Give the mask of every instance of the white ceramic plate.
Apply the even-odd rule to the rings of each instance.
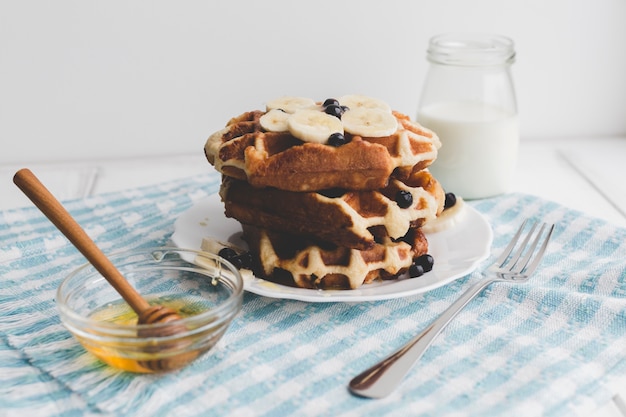
[[[430,253],[435,261],[433,270],[418,278],[403,278],[367,284],[356,290],[320,290],[297,288],[276,284],[256,277],[252,275],[244,277],[244,287],[247,291],[268,297],[290,299],[312,302],[356,302],[380,300],[403,297],[425,292],[447,284],[470,273],[484,260],[489,256],[493,236],[490,226],[480,213],[466,204],[463,215],[455,226],[447,230],[427,235]],[[180,248],[200,250],[203,238],[211,237],[221,241],[227,241],[242,247],[247,247],[241,239],[241,227],[238,221],[225,217],[223,205],[218,195],[215,194],[198,202],[178,218],[175,223],[175,230],[171,238],[173,244]]]

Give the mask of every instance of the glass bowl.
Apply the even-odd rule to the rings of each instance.
[[[238,270],[231,263],[216,255],[199,251],[162,247],[126,251],[113,254],[108,257],[137,291],[152,305],[160,305],[174,309],[183,318],[175,322],[137,325],[137,315],[105,279],[89,264],[85,264],[69,274],[58,288],[56,300],[62,323],[86,349],[104,362],[116,368],[131,372],[148,373],[171,371],[181,368],[212,348],[217,343],[241,308],[243,293],[243,280]]]

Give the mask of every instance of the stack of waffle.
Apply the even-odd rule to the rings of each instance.
[[[336,289],[353,289],[378,279],[394,279],[409,270],[415,259],[428,252],[428,243],[420,227],[443,211],[445,195],[441,187],[426,169],[435,160],[440,143],[435,134],[390,108],[386,103],[369,97],[352,95],[319,103],[306,98],[284,97],[268,102],[266,110],[247,112],[229,121],[226,127],[210,136],[205,145],[207,160],[224,175],[220,192],[226,216],[237,219],[243,226],[243,238],[248,244],[256,276],[284,284],[307,288]]]

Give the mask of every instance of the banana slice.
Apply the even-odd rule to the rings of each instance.
[[[452,228],[463,219],[465,212],[465,201],[459,196],[457,196],[455,205],[444,210],[437,218],[427,221],[422,227],[422,231],[427,234],[440,232]]]
[[[327,114],[317,110],[303,109],[305,110],[299,110],[290,116],[288,120],[288,125],[290,133],[297,138],[307,142],[321,143],[325,144],[333,133],[344,133],[343,126],[341,120],[336,117]]]
[[[341,119],[346,132],[364,137],[382,137],[391,135],[397,130],[398,124],[397,119],[390,113],[383,110],[363,107],[359,107],[345,112]]]
[[[295,113],[297,110],[302,109],[313,108],[317,106],[314,100],[309,98],[302,97],[284,96],[266,102],[266,110],[268,111],[274,109],[281,109],[287,113]]]
[[[347,95],[338,99],[340,104],[347,107],[352,110],[359,108],[377,109],[385,111],[391,113],[392,109],[387,103],[381,100],[366,96],[362,95]]]
[[[282,110],[278,109],[272,109],[260,117],[259,121],[262,128],[270,132],[285,132],[289,130],[287,122],[291,115]]]

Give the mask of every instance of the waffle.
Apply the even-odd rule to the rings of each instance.
[[[361,250],[339,247],[323,242],[315,241],[299,236],[262,229],[253,226],[243,225],[243,235],[256,259],[257,269],[254,275],[284,285],[317,289],[354,289],[377,280],[395,279],[408,270],[414,259],[427,252],[428,244],[420,228],[411,228],[402,240],[397,241],[387,238],[366,250]]]
[[[220,193],[225,205],[225,214],[243,223],[273,230],[308,236],[340,246],[363,250],[372,248],[381,237],[388,236],[393,239],[398,239],[405,235],[410,227],[420,227],[424,222],[435,218],[443,209],[445,197],[442,187],[427,170],[413,172],[401,180],[392,177],[386,187],[379,190],[361,191],[335,190],[300,193],[280,190],[273,188],[258,189],[243,181],[224,177]],[[397,202],[399,192],[410,193],[412,203],[407,207]]]
[[[266,102],[266,111],[249,111],[234,118],[207,139],[204,149],[207,160],[222,174],[221,198],[224,203],[226,216],[240,221],[250,252],[233,254],[231,250],[224,253],[244,269],[251,268],[257,277],[291,286],[320,289],[353,289],[376,280],[396,279],[416,263],[412,275],[417,276],[419,257],[427,252],[428,244],[421,228],[427,222],[437,218],[444,208],[445,196],[441,186],[426,168],[436,159],[440,143],[436,135],[379,100],[364,96],[349,95],[319,103],[307,98],[283,97]]]
[[[209,162],[224,175],[249,182],[253,187],[273,187],[284,190],[300,192],[324,190],[330,188],[341,188],[353,190],[373,190],[385,187],[392,172],[396,169],[407,171],[424,169],[435,160],[440,143],[436,135],[431,131],[411,121],[409,117],[398,112],[391,112],[397,121],[397,130],[390,135],[381,137],[364,137],[346,133],[346,144],[336,147],[321,143],[304,142],[288,132],[270,132],[262,128],[260,118],[267,112],[259,111],[250,111],[230,120],[225,128],[211,135],[205,143],[205,154]]]

